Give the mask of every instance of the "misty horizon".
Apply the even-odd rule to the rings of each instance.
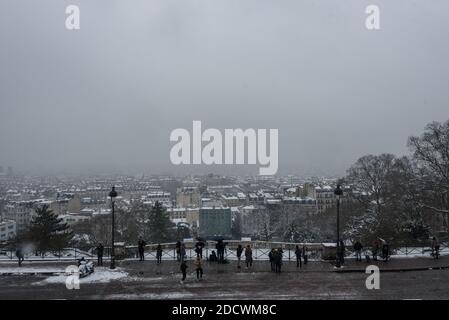
[[[341,176],[360,157],[366,154],[392,153],[398,155],[408,154],[407,137],[422,134],[427,123],[434,121],[445,122],[448,118],[449,92],[446,87],[449,82],[449,31],[445,14],[449,9],[449,2],[375,1],[381,9],[381,30],[369,31],[364,27],[366,1],[281,1],[215,1],[111,1],[23,1],[3,1],[0,5],[0,38],[3,42],[0,58],[0,167],[12,166],[15,172],[36,173],[162,173],[187,175],[198,173],[257,174],[258,165],[187,165],[175,166],[170,163],[170,132],[177,128],[191,129],[193,120],[201,120],[206,128],[279,129],[279,175],[286,174]],[[65,8],[70,4],[79,5],[81,12],[81,29],[73,32],[65,29]]]

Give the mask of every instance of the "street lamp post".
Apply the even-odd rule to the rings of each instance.
[[[340,227],[340,197],[343,193],[343,192],[340,185],[337,185],[336,189],[334,191],[335,196],[336,194],[337,202],[336,201],[337,209],[337,234],[336,261],[336,267],[339,268],[341,267],[340,254]]]
[[[111,244],[111,254],[110,269],[115,269],[115,246],[114,242],[115,228],[115,211],[114,213],[115,207],[115,198],[117,197],[117,193],[115,190],[115,186],[113,186],[111,192],[110,190],[109,197],[111,198],[112,212],[112,217],[111,215],[112,221],[112,225]]]

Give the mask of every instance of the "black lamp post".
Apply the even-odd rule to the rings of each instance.
[[[113,186],[111,192],[110,190],[109,197],[111,198],[112,210],[112,225],[111,244],[111,254],[110,269],[115,269],[115,246],[114,242],[115,226],[115,214],[114,210],[115,198],[117,197],[117,193],[115,190],[115,186]]]
[[[343,192],[340,185],[337,185],[336,189],[334,191],[335,196],[336,194],[337,216],[337,234],[336,261],[336,267],[339,268],[341,267],[340,254],[340,205],[340,197],[343,193]]]

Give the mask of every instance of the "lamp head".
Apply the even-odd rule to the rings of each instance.
[[[341,186],[339,183],[334,191],[334,194],[337,196],[341,196],[343,193],[343,189],[342,191]]]
[[[111,191],[109,193],[109,197],[111,197],[112,201],[116,196],[117,198],[117,192],[115,190],[115,186],[113,186]]]

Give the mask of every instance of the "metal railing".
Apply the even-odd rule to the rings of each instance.
[[[84,251],[77,248],[66,248],[56,251],[50,251],[43,254],[37,254],[34,252],[24,252],[24,256],[25,260],[32,261],[40,261],[44,260],[47,261],[51,261],[76,260],[82,257],[89,258],[93,258],[97,256],[93,253]],[[16,255],[16,251],[12,249],[0,249],[0,260],[10,260],[17,259]]]
[[[251,247],[254,260],[269,260],[269,251],[273,248],[277,249],[282,247],[284,260],[296,260],[296,245],[302,249],[306,248],[306,254],[310,260],[318,260],[322,258],[324,247],[323,243],[299,243],[277,242],[227,240],[226,242],[224,258],[230,260],[237,260],[237,246],[241,244],[244,250],[247,245]],[[96,252],[95,248],[85,251],[75,248],[66,248],[59,251],[48,252],[43,255],[37,255],[32,252],[24,253],[25,260],[38,261],[46,260],[51,261],[75,260],[82,257],[96,259]],[[417,255],[425,256],[431,254],[431,246],[423,244],[413,245],[402,244],[400,245],[390,246],[390,255],[406,255],[404,256]],[[116,246],[115,252],[117,259],[138,259],[138,246]],[[176,243],[162,243],[162,260],[177,260]],[[202,251],[203,258],[208,259],[213,250],[217,254],[216,241],[206,241]],[[149,244],[145,246],[144,256],[146,260],[156,260],[156,251],[158,244]],[[183,242],[186,249],[186,259],[194,259],[197,255],[195,251],[195,241],[187,241]],[[0,261],[17,259],[15,250],[10,249],[2,250],[0,247]],[[449,241],[440,242],[440,253],[449,254]],[[350,257],[356,255],[351,245],[346,247],[345,252],[345,256]],[[106,260],[110,259],[111,247],[104,247],[104,251],[103,258]],[[362,253],[372,255],[372,248],[369,246],[363,248]],[[381,254],[382,247],[380,246],[378,254]],[[241,257],[244,259],[244,252]]]

